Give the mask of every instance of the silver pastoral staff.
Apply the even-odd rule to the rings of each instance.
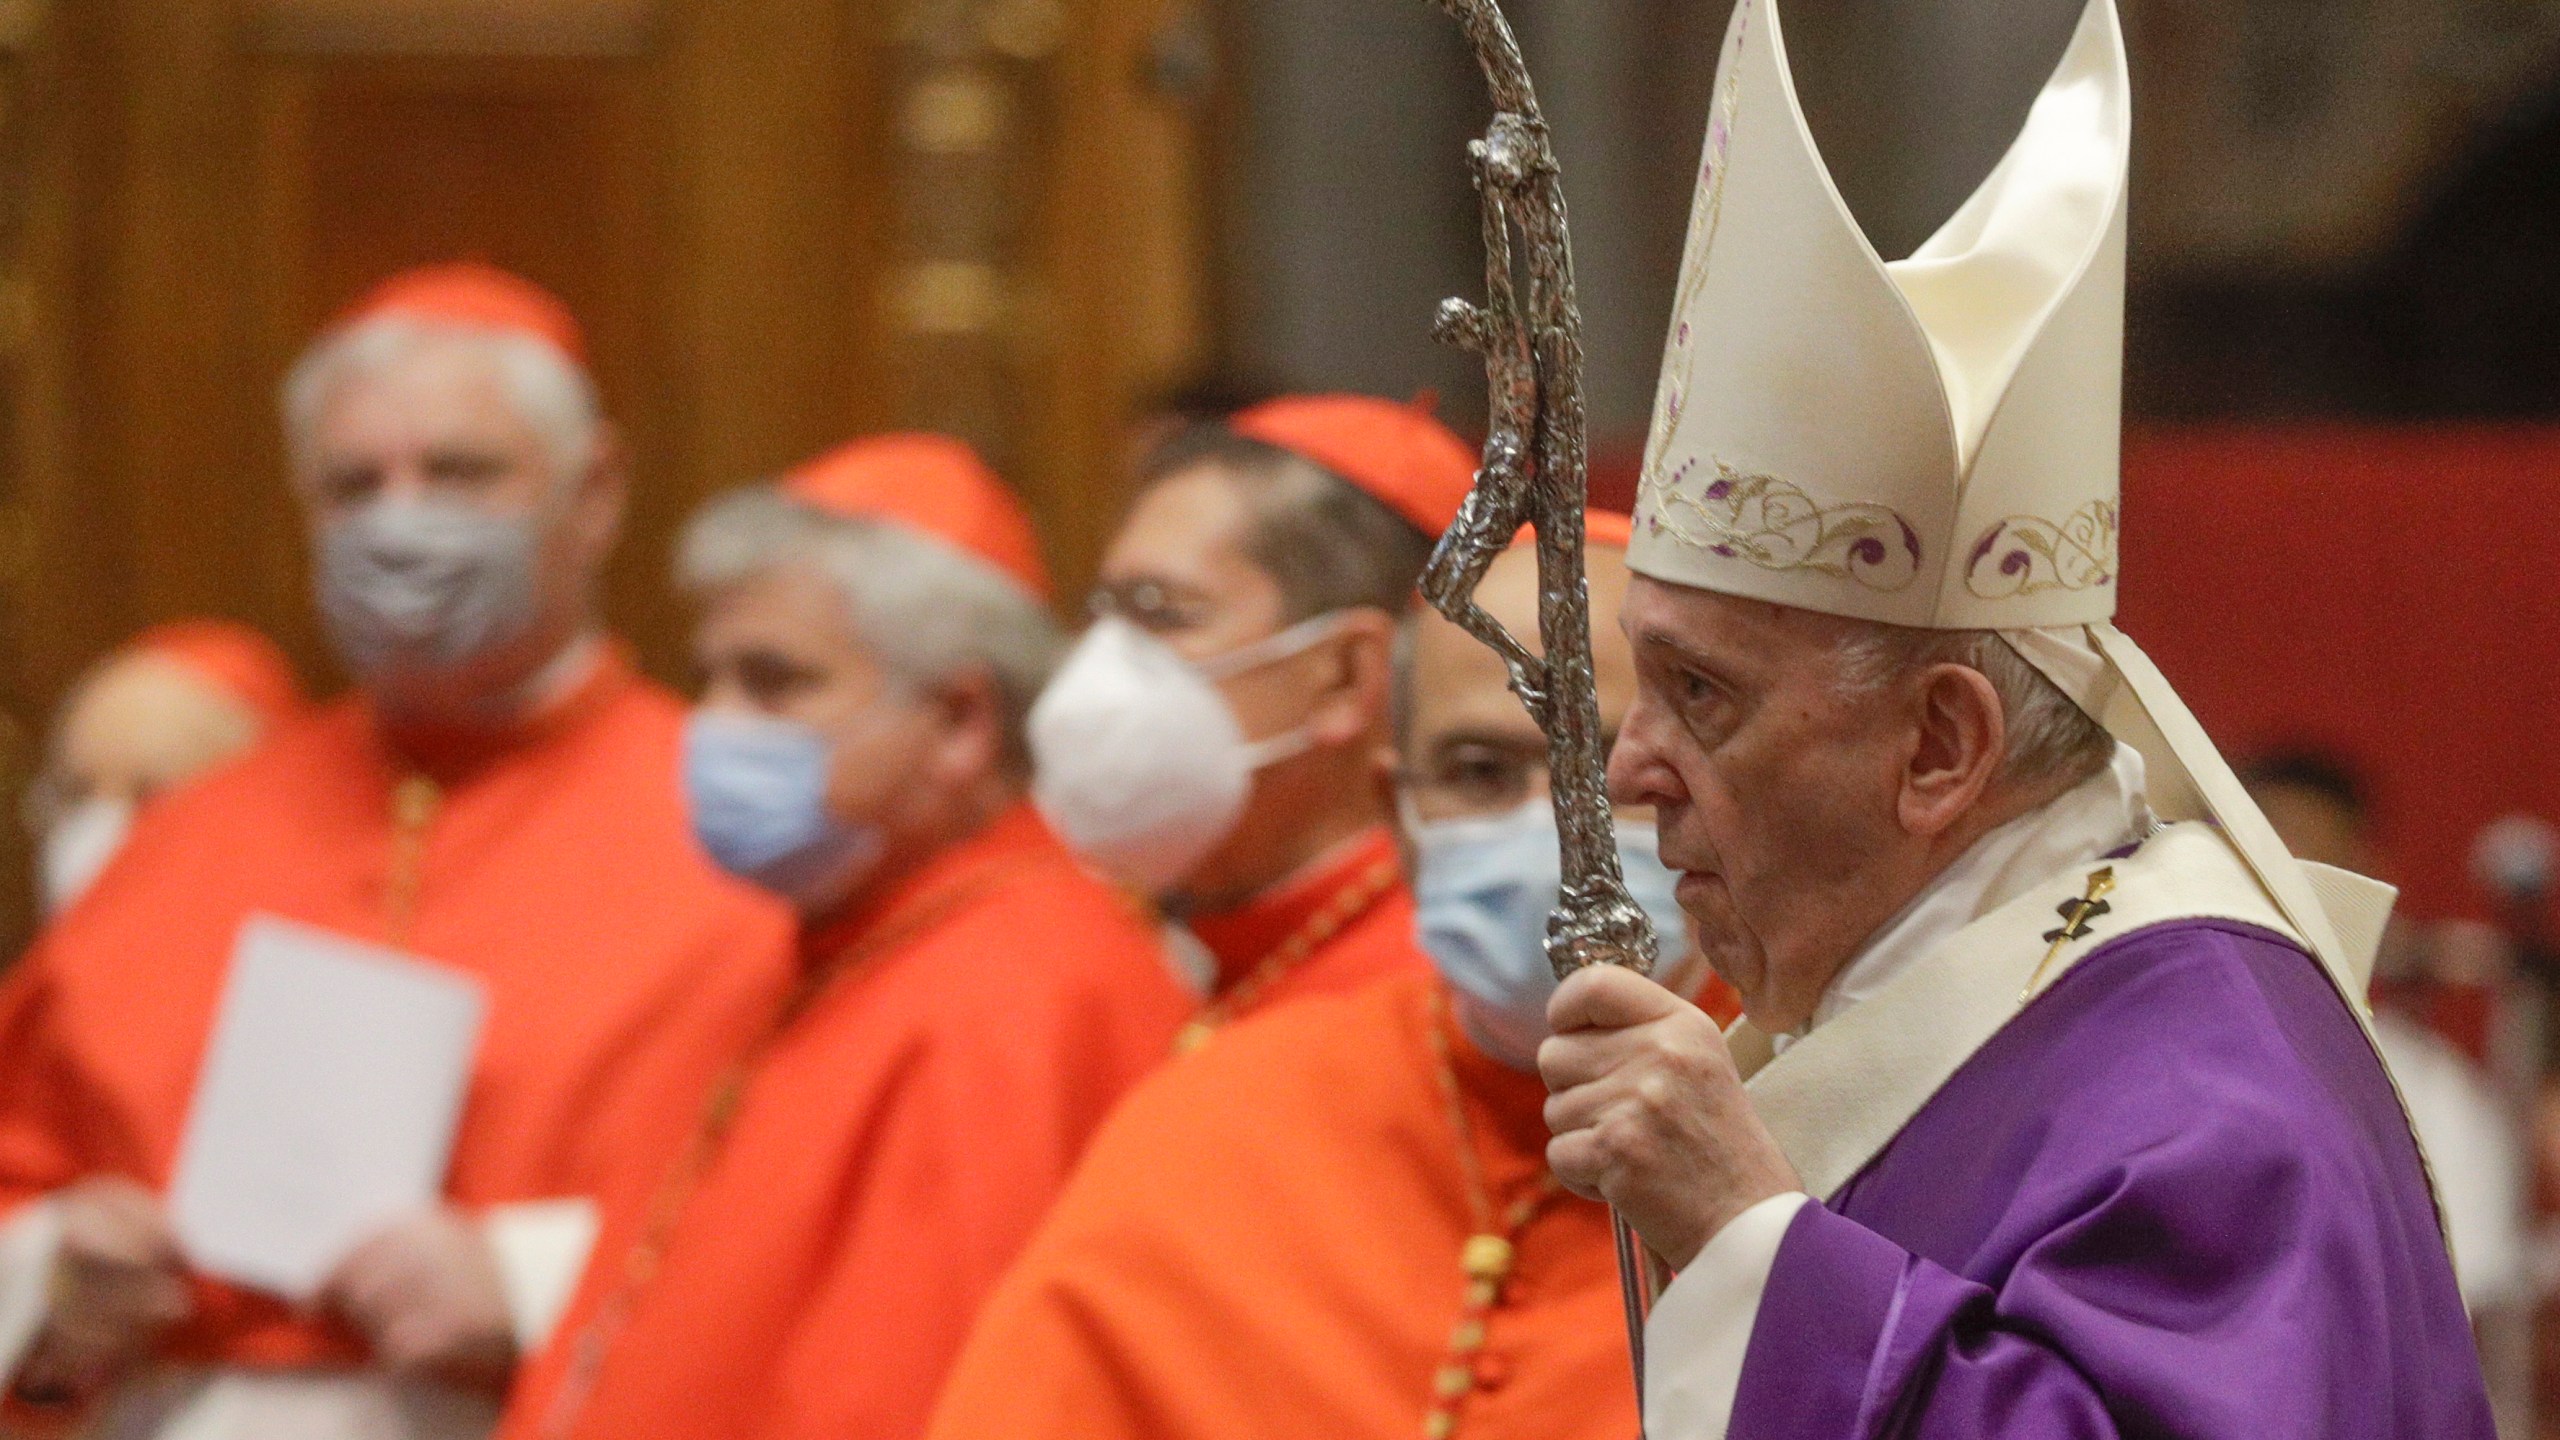
[[[1483,305],[1456,298],[1442,302],[1434,326],[1439,339],[1483,355],[1490,389],[1489,433],[1474,489],[1431,557],[1420,587],[1433,606],[1505,658],[1512,687],[1548,738],[1552,800],[1561,839],[1562,899],[1548,921],[1547,956],[1559,977],[1590,964],[1618,964],[1649,974],[1658,943],[1646,914],[1629,895],[1620,866],[1606,784],[1584,565],[1584,514],[1587,497],[1581,330],[1560,172],[1523,58],[1496,0],[1438,0],[1463,26],[1488,83],[1496,112],[1484,137],[1469,146],[1470,167],[1481,204],[1487,292]],[[1535,528],[1541,590],[1541,659],[1474,601],[1477,584],[1525,523]],[[1658,1285],[1653,1263],[1624,1221],[1613,1216],[1639,1400],[1643,1384],[1642,1330]]]

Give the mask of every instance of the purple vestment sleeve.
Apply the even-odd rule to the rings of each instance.
[[[2345,1010],[2300,950],[2248,927],[2197,923],[2142,932],[2086,960],[1983,1049],[1830,1206],[1805,1205],[1790,1225],[1762,1296],[1736,1395],[1731,1440],[2151,1436],[2219,1440],[2489,1440],[2486,1398],[2416,1157],[2383,1074]]]
[[[1849,1436],[1898,1435],[2108,1437],[2119,1433],[2089,1383],[2062,1355],[2025,1332],[2005,1333],[1998,1322],[1994,1292],[1913,1255],[1852,1221],[1810,1204],[1796,1216],[1763,1301],[1732,1435]],[[1780,1383],[1753,1384],[1764,1354],[1789,1373]]]

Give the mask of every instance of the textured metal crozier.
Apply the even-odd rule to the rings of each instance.
[[[1495,0],[1439,0],[1465,28],[1490,87],[1496,112],[1485,136],[1468,147],[1482,212],[1487,299],[1443,301],[1434,328],[1440,339],[1483,355],[1491,393],[1489,434],[1474,490],[1435,550],[1421,583],[1427,600],[1506,659],[1513,688],[1548,737],[1553,803],[1562,839],[1563,898],[1549,922],[1548,955],[1559,976],[1599,962],[1650,972],[1657,942],[1647,916],[1628,894],[1619,862],[1606,791],[1606,757],[1598,711],[1584,565],[1584,511],[1587,499],[1581,332],[1560,171],[1518,46]],[[1541,587],[1541,654],[1535,654],[1475,602],[1476,585],[1526,522],[1535,528]]]
[[[1490,389],[1489,434],[1474,489],[1435,550],[1421,584],[1429,602],[1505,658],[1512,686],[1548,738],[1552,799],[1561,839],[1562,893],[1548,924],[1547,955],[1559,977],[1587,965],[1616,964],[1649,974],[1656,951],[1654,929],[1625,889],[1606,791],[1606,757],[1597,703],[1584,558],[1587,488],[1581,333],[1561,176],[1519,46],[1495,0],[1438,0],[1465,30],[1491,91],[1495,114],[1483,139],[1470,143],[1469,159],[1481,205],[1487,292],[1483,304],[1448,299],[1435,318],[1438,337],[1483,356]],[[1541,650],[1536,655],[1474,601],[1478,584],[1524,523],[1534,526],[1541,585]],[[1612,1213],[1639,1404],[1644,1380],[1643,1334],[1662,1274],[1624,1219]]]

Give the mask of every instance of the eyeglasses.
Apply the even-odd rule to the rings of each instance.
[[[1549,778],[1545,746],[1516,745],[1481,739],[1464,739],[1438,746],[1420,765],[1401,767],[1395,777],[1422,818],[1430,820],[1497,813],[1515,809],[1548,791]]]
[[[1096,588],[1088,598],[1087,609],[1092,619],[1118,617],[1154,635],[1163,636],[1198,629],[1214,619],[1214,609],[1208,598],[1188,592],[1162,581],[1144,578]]]

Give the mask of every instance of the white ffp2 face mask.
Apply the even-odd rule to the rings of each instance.
[[[1416,852],[1414,885],[1419,940],[1453,990],[1457,1009],[1470,1034],[1496,1059],[1519,1070],[1535,1070],[1537,1048],[1549,1033],[1545,1011],[1557,985],[1545,948],[1548,917],[1558,903],[1562,881],[1559,836],[1550,799],[1542,795],[1498,816],[1424,823],[1402,805],[1407,832]],[[1676,899],[1677,876],[1658,860],[1656,830],[1650,823],[1619,821],[1615,827],[1621,865],[1631,896],[1652,920],[1658,938],[1657,964],[1675,961],[1685,952],[1686,921]]]
[[[1168,892],[1235,830],[1245,810],[1256,771],[1309,748],[1303,731],[1250,741],[1216,681],[1301,653],[1336,631],[1340,616],[1325,614],[1209,661],[1196,664],[1124,617],[1106,616],[1089,627],[1034,706],[1028,719],[1036,804],[1064,840],[1113,879],[1152,897]]]
[[[439,498],[379,498],[328,524],[318,538],[315,583],[320,609],[343,660],[359,675],[455,669],[516,640],[532,625],[538,605],[536,552],[542,517],[492,514],[468,502]]]
[[[58,915],[84,895],[122,847],[137,812],[132,800],[101,796],[80,802],[55,818],[41,837],[39,864],[41,898],[46,916]]]

